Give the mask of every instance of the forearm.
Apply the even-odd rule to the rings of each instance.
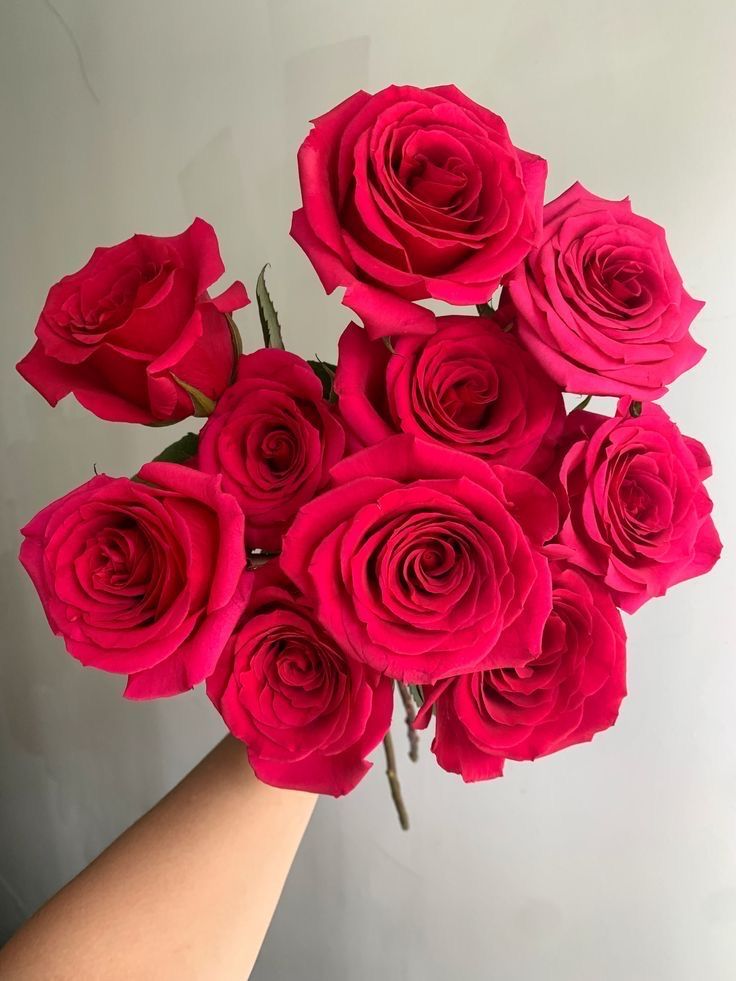
[[[259,782],[250,769],[243,746],[228,736],[173,791],[126,832],[36,914],[0,952],[0,975],[9,979],[136,979],[244,979],[250,973],[316,800],[313,795],[273,789]]]

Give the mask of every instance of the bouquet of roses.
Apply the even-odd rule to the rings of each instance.
[[[191,416],[207,418],[198,434],[188,433],[130,478],[98,475],[44,509],[24,527],[21,559],[38,591],[51,627],[81,664],[127,675],[126,698],[175,696],[201,683],[264,782],[338,796],[351,791],[369,769],[368,755],[384,740],[392,794],[406,826],[389,731],[397,689],[415,759],[418,731],[434,721],[433,752],[440,766],[471,781],[501,776],[506,760],[530,760],[587,740],[614,723],[625,691],[625,634],[621,617],[681,581],[709,571],[721,550],[704,481],[712,469],[704,446],[681,432],[655,400],[705,353],[688,331],[702,304],[686,293],[661,228],[620,201],[604,200],[577,183],[544,207],[546,161],[513,145],[503,120],[453,87],[390,87],[373,96],[360,91],[316,121],[298,154],[302,201],[290,232],[309,257],[327,293],[345,286],[344,303],[357,315],[341,336],[336,364],[304,360],[285,350],[278,317],[261,273],[255,291],[266,346],[244,355],[232,313],[249,302],[241,282],[209,295],[223,269],[213,228],[199,218],[176,238],[137,235],[117,246],[97,249],[85,267],[52,286],[36,328],[37,341],[17,369],[53,405],[69,393],[103,420],[162,426]],[[610,416],[585,409],[592,395],[619,398]],[[466,309],[440,316],[419,301],[428,299]],[[563,392],[585,397],[566,409]]]

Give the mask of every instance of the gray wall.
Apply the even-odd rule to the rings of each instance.
[[[320,801],[254,976],[261,981],[361,981],[367,979],[546,981],[724,981],[736,974],[736,742],[734,632],[734,415],[736,164],[734,136],[734,3],[669,0],[409,2],[325,0],[0,0],[1,411],[3,651],[0,666],[0,925],[7,932],[175,782],[221,736],[220,724],[201,694],[157,704],[124,704],[119,679],[82,670],[50,635],[33,591],[17,564],[18,527],[41,506],[99,470],[128,473],[161,446],[161,432],[102,424],[70,402],[53,411],[14,375],[13,365],[29,346],[47,286],[85,261],[94,245],[118,241],[137,230],[172,234],[200,213],[217,227],[229,272],[252,284],[263,261],[272,262],[271,282],[292,349],[328,357],[347,318],[336,299],[325,298],[307,261],[286,234],[298,196],[294,157],[308,121],[359,87],[374,90],[392,81],[453,82],[506,117],[517,143],[550,159],[550,195],[577,179],[607,197],[631,194],[637,209],[663,223],[692,293],[709,301],[695,328],[711,355],[664,400],[669,411],[712,449],[717,473],[710,485],[727,554],[711,577],[683,585],[630,620],[630,694],[617,727],[588,745],[530,766],[511,766],[504,780],[468,788],[433,765],[425,742],[420,766],[401,761],[415,828],[407,836],[399,832],[379,767],[346,802]],[[257,318],[252,308],[239,317],[248,344],[257,343]]]

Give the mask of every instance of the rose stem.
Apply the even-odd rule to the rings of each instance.
[[[415,763],[418,759],[419,741],[418,732],[411,726],[416,717],[416,711],[411,694],[406,686],[401,682],[396,682],[406,714],[405,720],[407,728],[407,733],[409,745],[409,750],[408,754],[411,761]]]
[[[392,798],[398,814],[400,824],[403,830],[409,830],[409,821],[408,814],[403,799],[399,780],[396,768],[396,762],[392,738],[389,730],[384,738],[383,742],[386,756],[386,773],[389,783]]]

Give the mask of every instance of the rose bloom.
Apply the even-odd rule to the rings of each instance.
[[[129,675],[125,696],[131,698],[150,698],[180,693],[203,681],[210,674],[246,603],[252,573],[245,573],[244,518],[236,499],[220,490],[220,481],[175,464],[150,463],[141,468],[140,481],[100,475],[46,507],[21,530],[25,538],[19,556],[36,587],[53,633],[63,636],[68,652],[86,666]]]
[[[504,120],[450,85],[424,89],[411,86],[391,86],[372,96],[361,90],[317,120],[301,148],[298,158],[303,207],[294,213],[291,234],[311,260],[327,292],[346,285],[345,303],[359,315],[372,336],[433,332],[432,312],[410,302],[430,297],[457,305],[486,303],[502,279],[538,241],[547,162],[512,145]]]
[[[392,681],[346,654],[316,621],[310,606],[282,574],[273,560],[256,571],[254,592],[242,623],[233,635],[207,684],[207,692],[233,734],[247,745],[249,761],[259,779],[274,786],[340,796],[351,791],[371,767],[364,757],[382,740],[390,724],[393,705]]]
[[[366,332],[351,323],[341,337],[334,387],[342,416],[358,444],[370,445],[400,431],[479,456],[488,462],[518,467],[526,466],[545,440],[561,429],[564,422],[564,407],[560,389],[542,372],[527,352],[488,317],[449,316],[437,318],[437,332],[429,337],[416,335],[398,338],[391,352],[381,341],[370,341]]]
[[[611,201],[596,196],[577,183],[544,208],[544,227],[540,244],[511,275],[500,306],[506,319],[512,320],[519,337],[544,368],[566,391],[647,399],[661,397],[667,385],[698,362],[705,352],[688,333],[691,322],[703,305],[686,292],[667,245],[663,228],[633,213],[629,200]]]
[[[323,396],[322,384],[308,364],[296,355],[278,349],[263,349],[239,359],[236,382],[224,394],[201,432],[198,447],[198,465],[204,472],[223,475],[223,487],[238,499],[248,519],[247,536],[249,546],[274,551],[281,548],[281,536],[300,506],[310,500],[327,482],[329,470],[343,456],[345,441],[343,429]]]
[[[542,631],[551,607],[550,572],[540,547],[555,534],[559,521],[554,494],[532,475],[503,467],[491,467],[476,458],[401,434],[346,458],[332,470],[334,487],[302,508],[285,537],[281,561],[283,569],[315,605],[319,620],[345,650],[376,669],[406,682],[427,683],[473,668],[517,664],[540,650]]]
[[[236,349],[226,314],[249,303],[243,284],[235,281],[222,295],[212,299],[206,290],[225,272],[213,227],[198,218],[185,232],[173,238],[137,235],[116,246],[96,249],[86,266],[52,286],[36,327],[37,342],[16,369],[52,406],[72,392],[80,403],[100,418],[112,421],[158,424],[173,422],[192,415],[196,407],[187,386],[215,401],[232,379]]]
[[[711,474],[711,463],[705,448],[696,440],[683,436],[661,407],[645,403],[638,418],[630,415],[631,400],[622,399],[614,419],[578,411],[573,415],[587,418],[577,424],[590,434],[575,441],[562,459],[559,481],[567,512],[558,541],[569,549],[569,560],[603,579],[621,608],[632,614],[651,597],[663,595],[670,586],[709,571],[720,556],[721,544],[711,517],[712,503],[701,481]]]
[[[626,692],[625,667],[625,634],[621,618],[607,590],[598,581],[580,571],[553,564],[553,608],[545,628],[541,653],[521,667],[480,671],[444,681],[425,690],[426,699],[415,721],[418,728],[428,725],[434,706],[437,727],[432,749],[440,766],[469,782],[502,776],[505,760],[531,760],[591,739],[595,734],[613,725]]]

